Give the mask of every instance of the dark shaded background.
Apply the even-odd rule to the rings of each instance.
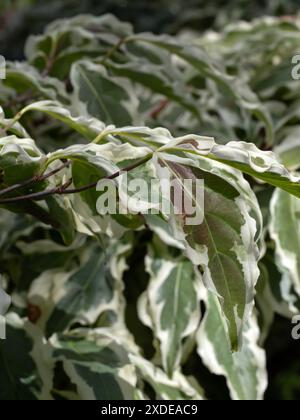
[[[202,32],[208,29],[221,29],[229,23],[241,19],[250,20],[257,17],[268,15],[284,16],[289,15],[295,15],[300,7],[300,0],[273,0],[269,1],[255,0],[216,0],[212,1],[202,0],[68,0],[61,1],[55,0],[18,0],[12,1],[0,0],[0,54],[4,55],[8,60],[22,59],[24,46],[27,37],[31,34],[39,34],[46,25],[57,18],[68,17],[83,13],[91,13],[95,15],[106,13],[112,13],[123,20],[132,22],[137,31],[151,31],[157,33],[170,33],[175,34],[184,29],[190,29]],[[291,322],[278,316],[275,321],[266,345],[270,383],[266,398],[270,400],[300,400],[300,342],[293,341],[291,337]],[[209,397],[213,399],[226,399],[226,389],[224,380],[214,378],[209,389]],[[210,377],[203,367],[199,365],[199,374],[208,379]],[[136,294],[134,290],[128,293]]]

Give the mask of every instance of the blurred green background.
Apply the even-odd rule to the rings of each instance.
[[[9,60],[19,60],[23,58],[23,52],[25,41],[30,34],[39,34],[47,24],[58,18],[68,17],[83,13],[90,13],[96,15],[111,13],[125,21],[129,21],[134,25],[136,32],[147,31],[176,34],[183,30],[192,30],[200,33],[210,29],[221,30],[229,24],[241,19],[248,20],[268,15],[273,16],[288,16],[297,14],[300,9],[300,0],[273,0],[269,1],[257,0],[216,0],[212,1],[202,0],[68,0],[61,1],[55,0],[0,0],[0,54],[5,56]],[[290,334],[290,321],[277,316],[267,343],[268,369],[270,376],[270,384],[266,398],[272,400],[300,400],[300,387],[299,378],[300,372],[299,343],[292,340]],[[214,397],[224,398],[224,385],[220,378],[220,387],[212,392]]]
[[[195,30],[200,32],[209,29],[220,29],[229,23],[242,19],[248,20],[265,15],[271,15],[278,16],[296,14],[299,7],[299,0],[216,0],[212,1],[200,0],[73,0],[0,0],[0,52],[8,59],[20,59],[23,55],[24,43],[28,35],[32,33],[36,34],[41,32],[46,25],[57,18],[68,17],[83,13],[90,13],[96,15],[111,13],[123,20],[132,22],[137,32],[148,31],[159,33],[177,33],[183,29]]]

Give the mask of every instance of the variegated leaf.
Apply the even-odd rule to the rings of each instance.
[[[72,69],[71,76],[72,82],[74,86],[75,103],[78,112],[83,115],[90,115],[107,124],[114,124],[118,126],[134,125],[134,123],[137,105],[137,101],[132,94],[132,89],[128,82],[121,82],[108,76],[104,67],[86,61],[75,63]]]
[[[158,156],[158,174],[161,178],[168,177],[171,173],[171,178],[176,180],[184,192],[184,180],[204,180],[204,196],[195,193],[189,194],[194,205],[203,216],[203,222],[196,225],[186,223],[186,217],[174,217],[173,226],[175,238],[184,242],[187,254],[193,263],[204,270],[203,278],[206,286],[218,296],[221,302],[224,314],[227,320],[232,348],[236,350],[241,343],[241,333],[244,323],[248,318],[254,303],[254,288],[259,275],[257,263],[258,259],[258,249],[257,244],[260,234],[261,216],[257,201],[248,184],[238,172],[221,164],[213,165],[204,157],[198,156],[196,160],[181,158],[177,156],[160,152]]]
[[[64,368],[72,383],[76,386],[78,395],[81,400],[127,400],[133,399],[136,382],[135,369],[131,364],[127,354],[122,347],[111,339],[100,335],[96,341],[87,338],[79,332],[75,331],[69,334],[54,336],[51,340],[51,344],[53,348],[53,356],[55,360],[62,361]]]
[[[171,379],[160,369],[150,362],[138,355],[130,354],[129,356],[130,360],[137,370],[139,378],[151,385],[154,390],[158,400],[204,400],[203,390],[198,386],[188,380],[185,376],[178,372],[175,372],[173,378]]]
[[[1,275],[0,278],[0,316],[1,316],[5,315],[10,305],[11,301],[11,299],[2,287],[3,287],[2,282]]]
[[[161,356],[164,369],[171,379],[179,368],[182,355],[182,340],[196,331],[200,321],[200,308],[197,296],[197,284],[194,266],[187,260],[174,260],[166,255],[161,255],[162,249],[155,249],[155,245],[151,248],[146,261],[147,270],[150,276],[150,282],[144,295],[140,307],[140,312],[146,312],[150,324],[146,324],[153,330],[155,339],[159,339],[159,349]]]
[[[8,186],[31,178],[39,171],[46,159],[46,157],[37,147],[34,141],[26,138],[20,139],[15,136],[8,136],[0,139],[0,169],[2,172],[2,177],[1,184]]]
[[[36,111],[47,114],[51,117],[56,119],[62,122],[74,130],[78,132],[91,141],[97,137],[98,134],[104,130],[105,126],[103,123],[96,119],[91,117],[78,116],[73,116],[68,108],[64,106],[60,103],[56,101],[49,101],[45,101],[35,102],[27,106],[20,111],[15,119],[16,122],[29,112]]]
[[[259,400],[263,399],[267,384],[266,359],[265,353],[257,344],[259,337],[259,331],[256,320],[254,315],[251,316],[243,327],[243,345],[238,352],[232,353],[226,333],[226,327],[219,302],[215,296],[209,292],[204,292],[206,307],[206,314],[199,330],[197,338],[198,346],[198,352],[204,363],[212,373],[225,376],[232,400]]]
[[[51,361],[46,361],[46,353],[47,351],[41,335],[35,332],[35,338],[32,337],[32,328],[21,319],[14,313],[10,313],[7,317],[7,336],[6,340],[0,340],[0,363],[1,367],[0,384],[0,400],[28,400],[51,399],[50,392],[52,385]],[[45,359],[43,359],[43,352]]]
[[[282,274],[282,290],[286,290],[286,297],[295,291],[300,298],[300,236],[300,200],[283,191],[276,190],[274,193],[271,204],[271,210],[270,231],[272,239],[275,241],[276,247],[276,252],[275,250],[277,266]],[[294,303],[296,304],[296,299]]]
[[[271,185],[282,189],[300,198],[300,179],[287,170],[280,162],[275,154],[272,152],[261,151],[253,144],[242,142],[230,142],[225,145],[216,144],[212,138],[202,145],[202,137],[192,135],[181,138],[175,139],[167,145],[159,149],[159,151],[173,151],[173,153],[179,153],[186,152],[192,155],[207,156],[205,157],[225,164]]]

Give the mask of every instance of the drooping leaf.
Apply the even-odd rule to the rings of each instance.
[[[147,258],[147,270],[150,275],[150,283],[143,297],[143,311],[146,311],[151,322],[148,326],[152,328],[154,332],[154,336],[159,340],[159,347],[161,354],[164,369],[168,374],[171,379],[179,367],[182,354],[182,342],[184,338],[193,334],[198,326],[200,318],[200,309],[197,300],[197,284],[193,265],[189,261],[169,260],[158,254],[152,249]]]
[[[223,165],[212,167],[209,161],[199,156],[195,162],[160,153],[158,168],[161,177],[171,175],[171,179],[175,180],[188,195],[202,217],[198,224],[187,223],[185,214],[175,217],[173,224],[175,237],[184,241],[187,254],[193,263],[204,270],[204,281],[207,287],[215,293],[220,299],[229,330],[228,331],[233,349],[237,349],[241,342],[242,324],[246,322],[253,306],[254,300],[254,288],[259,275],[257,263],[258,257],[257,241],[261,218],[257,203],[247,183],[238,173],[227,168]],[[204,180],[204,190],[201,194],[186,190],[184,182],[185,179],[196,180]]]
[[[232,399],[237,400],[259,400],[263,399],[267,384],[266,361],[265,353],[257,344],[259,332],[256,320],[253,315],[243,327],[243,345],[239,352],[235,353],[231,352],[230,344],[226,335],[226,327],[220,306],[218,300],[211,292],[205,293],[206,311],[205,317],[200,327],[197,338],[198,346],[198,352],[206,366],[215,374],[225,376]]]
[[[136,381],[134,368],[130,363],[127,355],[123,348],[111,339],[104,336],[94,340],[75,331],[71,334],[59,335],[52,338],[51,343],[53,347],[53,357],[63,362],[64,368],[71,381],[77,388],[77,392],[81,400],[122,400],[133,399],[134,389]]]
[[[300,258],[299,260],[300,240],[299,236],[300,230],[300,200],[283,191],[278,190],[274,192],[271,205],[270,234],[276,245],[276,262],[279,269],[283,276],[282,281],[283,284],[290,285],[290,292],[292,288],[300,298]]]

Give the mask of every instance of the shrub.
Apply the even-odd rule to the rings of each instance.
[[[299,165],[298,81],[293,80],[291,59],[299,47],[299,20],[269,19],[232,26],[219,35],[206,35],[194,40],[148,34],[135,34],[130,26],[109,15],[98,18],[87,15],[52,23],[41,36],[30,37],[26,46],[26,62],[7,63],[7,79],[1,82],[0,197],[0,225],[1,271],[6,292],[13,298],[7,318],[7,340],[0,342],[1,363],[0,399],[206,399],[206,386],[213,374],[225,376],[231,399],[262,399],[267,385],[266,359],[263,346],[276,312],[289,318],[298,313],[300,291],[298,249],[300,183],[296,171]],[[158,203],[138,199],[121,179],[143,179],[147,186],[167,175],[196,207],[203,208],[193,188],[187,188],[184,179],[204,180],[204,220],[194,226],[187,224],[187,214],[177,214],[173,196],[158,196],[170,204],[171,212],[148,212]],[[100,178],[117,186],[117,201],[121,208],[126,200],[129,214],[101,215],[101,192],[95,188]],[[212,375],[200,375],[199,365],[206,367]]]

